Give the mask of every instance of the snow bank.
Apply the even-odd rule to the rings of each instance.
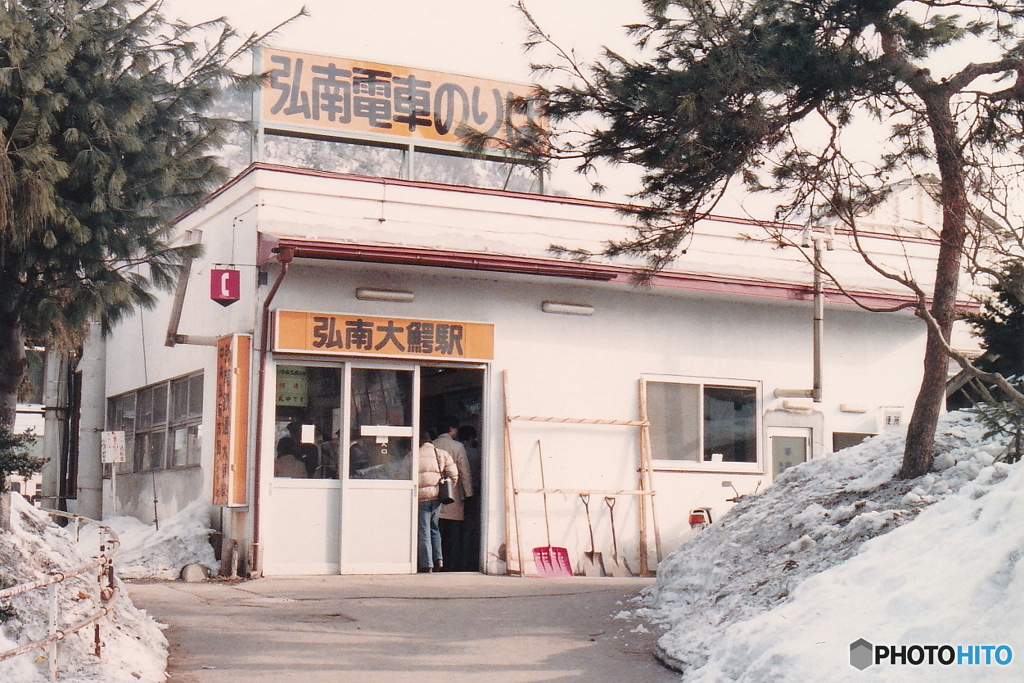
[[[1022,613],[1024,580],[1014,565],[1024,553],[1024,470],[993,462],[1003,445],[981,440],[984,429],[962,414],[951,414],[939,426],[934,472],[914,481],[893,479],[902,458],[903,433],[888,433],[838,454],[791,468],[760,496],[744,498],[726,517],[699,534],[666,559],[636,616],[659,622],[668,631],[658,642],[665,659],[685,670],[684,681],[804,681],[941,680],[993,680],[1013,674],[1017,667],[978,667],[970,673],[960,666],[872,667],[862,672],[849,665],[849,644],[861,637],[878,644],[1010,644],[1024,660],[1024,627],[1010,615]]]
[[[106,519],[102,522],[113,529],[121,541],[121,547],[115,558],[115,570],[122,579],[177,579],[183,567],[189,564],[200,564],[215,572],[219,566],[208,540],[210,532],[210,505],[201,500],[196,500],[170,518],[161,522],[158,530],[155,525],[147,525],[134,517],[123,516]],[[98,546],[98,528],[92,526],[82,528],[82,542],[85,547],[94,548]]]
[[[135,608],[126,592],[122,590],[111,614],[101,621],[102,656],[99,660],[92,654],[94,630],[91,626],[62,640],[58,645],[58,677],[64,683],[102,682],[107,683],[156,683],[165,679],[167,643],[157,623],[143,611]],[[68,533],[15,493],[12,499],[12,530],[0,534],[0,579],[7,585],[15,585],[41,578],[48,572],[72,569],[89,561],[89,557]],[[7,650],[19,645],[40,640],[47,635],[47,591],[41,588],[5,601],[17,612],[17,617],[0,625],[0,650]],[[89,573],[65,581],[58,594],[62,624],[79,621],[96,609],[92,597],[96,579],[95,573]],[[0,663],[0,681],[15,683],[42,683],[48,680],[48,663],[39,657],[42,649]]]
[[[760,682],[848,681],[854,683],[877,681],[1021,681],[1021,659],[1024,655],[1024,629],[1019,620],[1024,611],[1024,573],[1018,565],[1024,554],[1024,469],[999,463],[984,469],[975,483],[922,513],[913,523],[864,545],[859,555],[802,583],[788,603],[726,631],[703,667],[685,678],[687,682],[737,681]],[[898,666],[876,665],[862,672],[849,665],[849,645],[861,637],[875,644],[965,645],[1010,645],[1015,659],[1007,666]]]

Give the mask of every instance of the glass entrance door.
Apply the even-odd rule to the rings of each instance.
[[[346,372],[344,398],[345,425],[342,461],[340,565],[341,573],[365,574],[378,573],[415,573],[416,465],[415,461],[417,444],[419,377],[418,368],[351,365]]]

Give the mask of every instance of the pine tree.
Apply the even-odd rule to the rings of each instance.
[[[39,471],[44,466],[45,462],[42,458],[32,456],[29,450],[36,438],[32,433],[15,434],[5,427],[0,426],[0,494],[7,492],[9,488],[8,477],[13,474],[28,478]]]
[[[205,115],[222,85],[254,87],[259,79],[234,72],[231,62],[261,39],[256,36],[242,38],[222,19],[195,26],[167,21],[160,15],[161,3],[142,0],[1,0],[0,5],[0,275],[0,427],[13,424],[17,392],[25,374],[25,343],[77,345],[91,321],[100,320],[105,329],[134,308],[153,304],[152,287],[170,287],[191,247],[172,244],[171,219],[227,177],[214,154],[234,122]]]
[[[644,0],[648,20],[628,28],[638,41],[641,57],[629,58],[609,52],[592,64],[577,64],[571,52],[559,49],[520,5],[533,27],[528,47],[546,44],[555,48],[555,60],[537,69],[570,78],[562,85],[537,89],[542,110],[555,125],[555,135],[527,129],[511,148],[541,162],[552,157],[577,157],[584,172],[599,160],[636,165],[644,169],[635,236],[608,244],[603,254],[645,256],[654,270],[679,257],[696,221],[715,206],[731,184],[743,183],[749,190],[781,192],[775,219],[790,220],[802,213],[837,218],[855,229],[858,217],[885,200],[892,178],[938,176],[936,199],[942,208],[935,284],[929,293],[902,272],[888,271],[884,275],[908,287],[916,301],[915,313],[928,324],[923,379],[910,421],[901,476],[911,478],[930,470],[936,424],[943,405],[952,324],[965,249],[986,238],[974,231],[986,205],[998,204],[1021,176],[1020,146],[1024,141],[1024,5],[1002,0],[822,0],[814,3],[785,0]],[[960,65],[945,77],[931,75],[929,59],[956,45],[965,45]],[[591,125],[574,139],[557,136],[558,124],[575,120]],[[880,152],[875,155],[861,127],[870,121],[874,126]],[[1018,229],[1006,244],[1019,253],[1024,246]],[[471,149],[483,145],[480,135],[466,134]]]
[[[967,317],[974,332],[981,340],[981,346],[987,351],[979,360],[975,365],[988,372],[997,372],[1006,377],[1024,378],[1024,303],[1018,298],[1001,282],[997,282],[992,285],[993,295],[983,302],[981,312]],[[1005,278],[1019,280],[1024,273],[1020,265],[1005,272]]]

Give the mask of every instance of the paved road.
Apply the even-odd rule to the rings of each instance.
[[[247,683],[251,681],[319,683],[510,683],[587,681],[593,683],[676,683],[680,677],[657,663],[651,653],[659,627],[634,632],[640,622],[613,617],[633,607],[626,601],[650,581],[640,579],[539,579],[443,573],[434,575],[271,578],[239,583],[213,582],[191,584],[174,582],[128,584],[133,602],[170,627],[166,631],[170,644],[169,683]]]

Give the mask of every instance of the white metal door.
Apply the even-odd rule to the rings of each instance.
[[[341,428],[342,410],[342,368],[336,364],[298,361],[275,364],[276,379],[272,475],[268,488],[264,574],[271,575],[335,574],[339,572],[339,526],[340,490],[337,435]]]
[[[340,571],[344,574],[385,574],[414,573],[416,558],[417,467],[419,384],[419,367],[360,364],[349,364],[345,373],[343,446],[341,474],[340,539]]]
[[[772,473],[773,479],[777,477],[788,468],[806,461],[812,456],[812,429],[799,427],[783,428],[770,428],[769,434],[772,458]]]

